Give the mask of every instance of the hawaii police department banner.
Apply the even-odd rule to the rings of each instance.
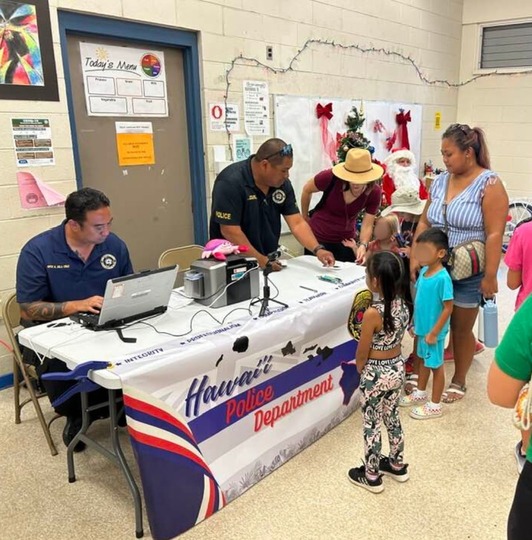
[[[357,407],[359,376],[353,363],[356,347],[348,332],[346,324],[355,289],[363,284],[363,277],[336,287],[332,292],[313,294],[294,307],[278,311],[264,319],[241,319],[214,329],[114,360],[114,370],[122,379],[129,432],[140,470],[148,516],[153,537],[158,540],[174,537],[206,518],[312,443],[347,417]]]

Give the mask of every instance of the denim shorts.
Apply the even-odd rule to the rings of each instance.
[[[459,281],[453,280],[454,305],[463,308],[476,308],[480,306],[482,295],[480,288],[480,284],[485,274],[481,273]]]

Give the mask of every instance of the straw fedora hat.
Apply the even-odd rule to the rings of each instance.
[[[371,161],[371,155],[368,150],[360,148],[352,148],[347,153],[345,162],[335,165],[332,169],[333,174],[338,178],[354,184],[366,184],[370,182],[375,181],[382,177],[384,170],[382,167]]]

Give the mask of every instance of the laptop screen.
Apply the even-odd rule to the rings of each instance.
[[[178,265],[138,273],[112,279],[107,282],[103,303],[98,322],[98,326],[106,326],[115,323],[121,324],[145,317],[149,315],[166,311],[178,272]]]

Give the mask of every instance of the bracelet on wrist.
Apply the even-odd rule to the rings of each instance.
[[[315,256],[319,250],[323,250],[326,248],[323,245],[319,244],[312,250],[312,252]]]
[[[368,248],[369,243],[367,242],[359,242],[359,247],[362,246],[366,249]]]

